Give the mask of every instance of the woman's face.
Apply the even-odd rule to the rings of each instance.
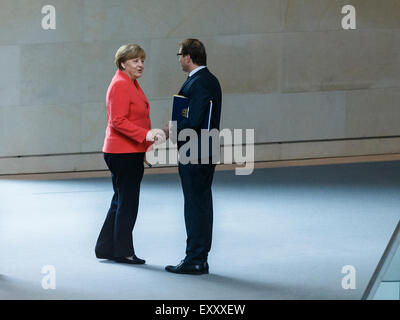
[[[123,63],[122,64],[122,68],[123,66],[124,70],[132,80],[134,80],[141,77],[142,74],[144,69],[144,59],[139,57],[132,59],[128,60]]]

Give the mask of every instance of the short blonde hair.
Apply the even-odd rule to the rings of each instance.
[[[121,70],[123,70],[122,66],[121,64],[128,60],[138,58],[144,59],[146,58],[146,54],[144,50],[139,45],[135,44],[125,44],[118,49],[115,55],[115,63],[117,67]]]

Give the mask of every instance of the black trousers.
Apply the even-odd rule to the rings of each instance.
[[[184,165],[179,163],[179,171],[184,197],[184,213],[187,236],[186,256],[185,261],[191,263],[199,263],[206,262],[211,248],[212,236],[213,214],[212,192],[211,188],[215,169],[215,164],[188,164]]]
[[[114,154],[104,153],[104,159],[110,171],[111,171],[114,194],[104,223],[98,238],[95,249],[96,256],[99,258],[118,257],[130,256],[134,254],[133,240],[132,233],[136,221],[139,203],[140,184],[142,180],[144,171],[144,153],[134,153]]]

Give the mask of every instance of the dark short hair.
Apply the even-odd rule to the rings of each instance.
[[[197,39],[193,39],[189,38],[190,39],[186,39],[180,43],[181,51],[182,55],[189,55],[191,58],[194,64],[201,66],[202,65],[206,65],[207,59],[206,51],[204,46],[202,42],[201,41]]]

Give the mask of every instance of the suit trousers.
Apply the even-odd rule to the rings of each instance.
[[[212,237],[213,215],[212,190],[211,189],[215,168],[215,164],[182,164],[180,162],[178,167],[184,196],[184,213],[187,236],[186,256],[185,261],[189,263],[202,263],[207,261],[208,255],[211,248]]]
[[[104,159],[111,173],[114,194],[107,215],[96,244],[95,253],[98,258],[121,257],[130,256],[134,254],[133,240],[132,233],[137,217],[139,202],[140,185],[143,177],[144,169],[144,153],[126,153],[118,154],[104,153]]]

